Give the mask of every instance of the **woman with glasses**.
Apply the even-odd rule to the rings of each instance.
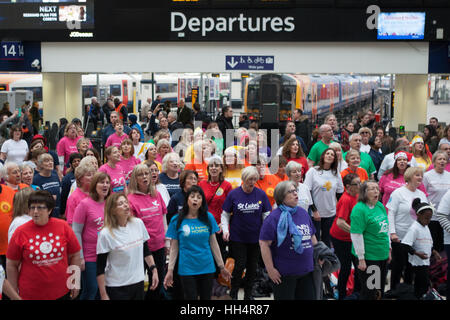
[[[259,178],[259,173],[255,167],[251,166],[242,170],[242,185],[229,193],[223,205],[223,209],[221,220],[223,234],[223,238],[226,242],[230,241],[230,255],[235,261],[235,265],[232,276],[230,296],[236,300],[237,296],[242,280],[242,273],[246,268],[246,282],[244,290],[244,300],[252,300],[252,293],[253,283],[255,279],[259,253],[259,245],[258,245],[260,229],[264,219],[270,212],[272,208],[265,192],[255,186]]]
[[[347,284],[351,271],[352,260],[353,260],[351,252],[352,245],[350,233],[350,226],[351,224],[350,217],[353,207],[356,205],[361,181],[358,175],[354,173],[348,173],[343,179],[343,184],[345,188],[345,191],[337,203],[336,212],[336,216],[330,230],[330,236],[336,254],[341,264],[338,279],[338,284],[339,300],[343,300],[347,294]],[[355,280],[355,287],[354,292],[359,292],[359,283]]]
[[[268,217],[263,222],[259,238],[259,243],[261,250],[261,254],[269,277],[273,283],[274,300],[315,300],[315,294],[313,276],[314,264],[313,247],[317,242],[315,235],[315,227],[306,211],[302,208],[297,206],[298,200],[297,188],[292,181],[283,181],[278,184],[275,189],[274,195],[278,208],[272,211]]]
[[[8,280],[15,291],[25,300],[64,300],[75,299],[80,291],[69,281],[70,287],[68,281],[71,274],[67,272],[69,266],[80,266],[80,246],[74,233],[68,224],[63,220],[50,217],[55,205],[54,197],[47,191],[39,190],[33,192],[28,199],[29,214],[33,220],[23,225],[15,231],[8,245],[7,258],[7,270]]]
[[[143,221],[149,235],[148,246],[153,255],[158,272],[159,282],[157,290],[147,290],[146,297],[147,300],[160,300],[160,288],[163,283],[164,275],[164,271],[167,251],[165,241],[165,234],[167,230],[167,224],[165,216],[167,213],[167,208],[161,195],[156,189],[156,185],[151,181],[150,169],[146,165],[138,164],[132,171],[130,179],[128,199],[132,215],[139,218]],[[150,276],[151,274],[150,270],[146,268]]]
[[[384,290],[387,271],[387,265],[391,258],[388,219],[384,206],[378,201],[379,195],[379,188],[376,181],[370,180],[365,182],[361,185],[357,203],[352,210],[350,217],[351,222],[350,233],[353,245],[352,249],[352,253],[358,264],[356,270],[361,285],[360,300],[374,300],[382,297]],[[379,284],[379,286],[373,286],[373,282]]]
[[[223,175],[224,169],[221,159],[214,158],[207,164],[208,179],[200,181],[198,184],[202,189],[204,193],[208,210],[214,217],[219,227],[221,222],[222,207],[226,198],[232,189],[231,184],[225,180]],[[220,230],[217,234],[217,240],[223,259],[226,260],[226,256],[225,244]]]
[[[13,162],[19,165],[21,165],[27,155],[29,150],[27,142],[22,138],[23,134],[22,129],[19,125],[13,125],[10,130],[10,139],[5,141],[2,145],[0,155],[0,159],[6,162]]]

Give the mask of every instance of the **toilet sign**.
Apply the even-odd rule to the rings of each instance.
[[[225,66],[226,70],[242,70],[261,71],[265,70],[272,71],[274,70],[274,56],[259,56],[237,55],[227,55],[225,61]]]

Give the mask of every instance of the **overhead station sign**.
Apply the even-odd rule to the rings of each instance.
[[[227,55],[225,61],[225,66],[226,70],[241,70],[262,71],[274,71],[274,56],[259,56],[237,55]]]

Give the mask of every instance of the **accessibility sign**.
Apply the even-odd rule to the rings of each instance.
[[[225,66],[226,70],[253,70],[251,71],[267,70],[274,71],[274,56],[250,56],[238,55],[228,56],[227,54],[225,61]]]

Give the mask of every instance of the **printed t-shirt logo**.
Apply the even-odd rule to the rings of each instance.
[[[224,191],[222,188],[218,188],[217,192],[216,193],[217,196],[219,196],[223,195]]]
[[[0,204],[0,210],[4,213],[6,213],[10,211],[11,209],[11,204],[7,203],[9,202],[3,201]]]
[[[330,191],[332,187],[332,183],[329,181],[328,181],[322,186],[323,190]]]
[[[65,249],[62,245],[61,241],[60,236],[50,233],[46,236],[37,235],[33,238],[29,238],[29,247],[30,253],[28,257],[33,260],[32,264],[45,265],[47,266],[56,264],[63,258],[62,256]]]

